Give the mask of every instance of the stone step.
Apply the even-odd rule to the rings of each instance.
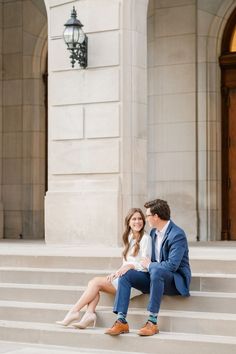
[[[201,259],[191,259],[190,261],[191,269],[193,272],[200,273],[204,273],[219,274],[217,273],[224,274],[228,274],[228,273],[232,274],[236,274],[236,261],[234,260],[229,260]]]
[[[30,283],[33,284],[46,284],[61,285],[59,284],[68,285],[87,285],[88,281],[96,276],[105,276],[109,274],[108,270],[73,269],[63,269],[37,268],[33,268],[17,267],[19,268],[11,267],[0,267],[0,282],[15,283],[13,282],[24,284]]]
[[[196,290],[212,292],[231,292],[235,293],[236,291],[236,274],[226,273],[228,274],[216,273],[196,273],[196,272],[192,274],[191,284],[190,289],[193,290],[197,291]]]
[[[100,270],[104,269],[109,270],[117,269],[121,265],[122,261],[121,256],[111,257],[112,256],[96,257],[92,258],[87,256],[80,255],[80,256],[63,255],[59,256],[55,255],[51,255],[45,256],[41,255],[37,256],[25,255],[10,255],[3,254],[2,256],[0,251],[0,267],[24,267],[43,268],[47,268],[54,269],[52,268],[77,269],[95,269]]]
[[[84,290],[84,287],[75,287],[77,288],[61,286],[44,286],[40,285],[4,284],[5,286],[0,286],[0,300],[25,301],[44,303],[74,304],[81,295]],[[192,311],[230,313],[236,313],[236,293],[211,292],[195,291],[191,291],[191,297],[171,296],[163,296],[162,309],[181,310]],[[142,295],[132,299],[130,303],[130,308],[146,308],[149,299],[148,295]],[[114,298],[112,295],[102,293],[99,304],[102,306],[113,306]]]
[[[76,347],[61,346],[53,345],[45,345],[39,344],[21,343],[5,341],[0,341],[0,349],[1,354],[124,354],[124,352],[118,351],[108,350],[100,349],[102,350],[94,349],[90,349],[84,348],[78,349],[78,346]],[[136,352],[129,352],[129,354],[141,354]],[[144,354],[146,353],[141,353]]]
[[[27,284],[5,283],[0,283],[0,300],[22,301],[50,303],[63,304],[71,304],[75,303],[81,295],[85,288],[84,287],[76,286],[50,285],[44,284],[45,285],[35,284]]]
[[[101,270],[112,271],[116,269],[120,266],[122,262],[121,257],[97,257],[90,259],[87,257],[81,257],[53,256],[11,256],[1,255],[0,260],[0,267],[19,267],[48,268],[52,269],[56,268],[69,269],[94,269]],[[236,264],[235,260],[195,259],[191,259],[190,262],[192,271],[199,273],[207,273],[236,274]]]
[[[59,246],[55,245],[51,246],[43,243],[39,244],[32,243],[28,245],[19,243],[14,244],[5,242],[1,242],[0,253],[0,266],[6,266],[44,268],[64,268],[108,270],[117,269],[121,263],[122,248],[97,248],[93,249],[84,247]],[[216,247],[207,247],[208,243],[206,243],[206,247],[190,246],[190,260],[192,271],[202,273],[227,273],[236,274],[236,254],[235,247],[221,247],[222,243]]]
[[[235,336],[236,320],[236,314],[222,313],[212,313],[192,311],[161,310],[159,316],[159,326],[162,331],[169,332],[188,333],[209,334],[214,335]],[[67,311],[69,310],[70,306],[66,305],[60,305],[44,303],[20,302],[4,301],[0,301],[0,320],[45,323],[55,324],[56,321],[62,319]],[[114,321],[116,316],[112,312],[112,308],[99,306],[97,309],[97,321],[96,326],[106,328],[110,327]],[[137,329],[145,323],[147,318],[147,312],[142,309],[135,308],[131,308],[127,317],[131,329]],[[81,311],[81,317],[84,312],[85,311]]]
[[[44,345],[48,344],[52,345],[78,347],[78,350],[88,348],[92,349],[107,350],[117,348],[125,353],[135,350],[138,353],[153,353],[153,348],[158,348],[158,352],[181,354],[200,354],[210,354],[208,353],[220,354],[224,353],[231,354],[235,353],[236,349],[236,337],[227,336],[219,336],[196,334],[187,334],[167,332],[161,332],[157,335],[148,338],[144,337],[138,337],[135,330],[127,334],[115,338],[104,334],[104,329],[99,328],[80,330],[65,328],[57,328],[53,325],[48,324],[11,321],[0,321],[0,340],[5,340],[17,342],[39,343]]]
[[[43,284],[77,286],[78,284],[81,286],[87,285],[89,280],[96,276],[105,276],[109,274],[108,270],[76,269],[60,269],[56,268],[54,269],[46,268],[4,267],[0,267],[0,282],[2,283]],[[236,274],[198,273],[192,273],[191,290],[227,292],[236,292]]]

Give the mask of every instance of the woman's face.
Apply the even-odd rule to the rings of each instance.
[[[135,212],[131,218],[129,222],[129,225],[132,231],[135,232],[140,232],[143,228],[144,224],[141,214],[139,212]]]

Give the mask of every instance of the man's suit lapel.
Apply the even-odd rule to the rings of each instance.
[[[163,246],[173,226],[173,221],[172,223],[171,219],[167,229],[163,239],[162,242],[160,252],[160,261],[162,261],[163,257]]]

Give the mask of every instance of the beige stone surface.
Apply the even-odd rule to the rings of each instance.
[[[195,179],[195,152],[163,152],[161,153],[150,153],[150,172],[151,176],[155,176],[156,179],[162,181],[170,181],[168,182],[175,181],[190,181]]]
[[[22,180],[26,185],[24,194],[28,196],[27,200],[32,207],[25,216],[31,228],[30,213],[41,210],[42,205],[45,164],[45,126],[44,87],[40,76],[45,70],[47,31],[49,27],[49,67],[48,120],[49,126],[48,149],[50,188],[74,190],[88,178],[104,178],[108,185],[114,174],[120,181],[122,193],[118,192],[124,213],[132,203],[142,204],[147,195],[151,197],[159,193],[174,202],[174,209],[178,207],[178,197],[175,203],[173,196],[180,190],[184,197],[183,206],[187,206],[190,200],[197,200],[194,186],[198,183],[195,172],[198,168],[199,186],[200,224],[201,234],[204,240],[213,232],[219,236],[220,225],[216,221],[221,205],[220,196],[220,139],[221,135],[220,114],[220,71],[218,63],[223,30],[235,3],[227,0],[221,1],[169,0],[143,0],[86,0],[82,1],[60,0],[47,0],[48,26],[43,2],[25,0],[21,1],[6,1],[1,7],[3,21],[0,33],[1,50],[0,61],[2,85],[0,104],[3,112],[2,121],[2,160],[4,187],[4,198],[9,195],[8,206],[19,205],[19,190],[14,194],[9,192],[10,186],[15,190],[19,188]],[[65,23],[69,17],[74,4],[89,39],[88,69],[71,69],[68,53],[62,38]],[[194,210],[188,215],[190,224],[196,225]],[[84,184],[85,200],[90,192],[89,182]],[[12,8],[19,14],[13,22]],[[99,186],[101,195],[106,186]],[[163,188],[163,192],[159,187],[158,182]]]
[[[22,75],[23,66],[22,63],[23,58],[21,53],[12,53],[14,54],[9,54],[3,55],[4,75],[4,79],[6,80],[17,79],[21,79]]]
[[[45,108],[42,104],[40,101],[38,105],[24,105],[22,109],[23,129],[23,131],[41,131],[41,132],[45,131]]]
[[[9,1],[3,3],[3,9],[2,13],[3,17],[3,24],[4,28],[7,28],[19,26],[19,28],[22,24],[23,15],[22,10],[22,2],[20,1]],[[17,16],[14,15],[17,13]]]
[[[54,140],[59,140],[82,139],[84,136],[84,109],[82,105],[68,105],[66,106],[57,106],[51,107],[50,112],[52,116],[52,129],[51,138]]]
[[[23,27],[24,31],[32,34],[36,36],[40,34],[41,30],[45,23],[46,19],[46,12],[43,5],[42,8],[41,6],[42,12],[38,6],[35,6],[34,2],[33,2],[29,0],[24,0],[22,5],[23,5],[24,16],[23,17]]]
[[[71,244],[86,245],[103,245],[112,246],[116,245],[120,237],[119,214],[120,216],[119,191],[117,190],[105,191],[101,192],[87,191],[81,192],[47,192],[46,197],[46,214],[45,237],[47,243],[65,243]],[[88,212],[91,208],[97,212]]]
[[[0,202],[0,238],[1,240],[4,236],[4,218],[3,205],[1,199]]]
[[[195,137],[195,131],[196,127],[194,122],[184,122],[182,123],[178,122],[174,123],[175,122],[167,124],[165,123],[158,124],[154,124],[150,126],[149,140],[150,152],[160,152],[195,151],[196,147]],[[204,135],[203,131],[200,132]],[[183,140],[183,136],[185,137]]]
[[[3,141],[3,158],[21,158],[22,156],[22,132],[11,132],[9,133],[3,133],[3,137],[2,135]]]
[[[105,104],[100,104],[88,105],[84,106],[85,118],[85,138],[97,138],[114,137],[118,137],[120,133],[120,109],[119,104],[115,103],[109,103]]]
[[[182,64],[176,65],[155,67],[155,68],[149,70],[149,94],[154,95],[167,94],[182,93],[189,92],[193,92],[195,88],[194,84],[195,82],[195,67],[193,63],[188,64]]]
[[[191,93],[177,93],[162,95],[156,95],[148,97],[149,105],[148,104],[149,120],[151,124],[156,123],[172,122],[195,122],[195,94]],[[204,107],[201,99],[201,104],[198,105],[201,110],[199,115],[201,120],[202,115],[204,112]]]
[[[8,210],[4,212],[4,236],[5,238],[14,239],[18,239],[20,234],[22,233],[22,215],[21,211],[12,210]],[[6,205],[6,203],[3,204]]]
[[[3,107],[3,130],[5,133],[10,132],[21,132],[22,130],[22,108],[19,104],[19,106],[7,106]]]
[[[154,8],[166,8],[178,6],[193,5],[195,4],[195,0],[153,0],[153,4]]]
[[[22,84],[21,80],[9,80],[7,81],[3,81],[3,104],[6,106],[17,105],[21,105],[22,103],[23,92],[22,88]]]
[[[63,142],[59,141],[54,141],[51,145],[51,156],[50,173],[55,174],[73,174],[106,173],[119,173],[119,143],[116,139],[110,140],[85,140],[77,141],[75,140]]]
[[[22,32],[22,27],[20,26],[16,26],[12,28],[7,28],[4,30],[3,45],[3,50],[5,54],[13,53],[17,53],[21,51],[22,45],[22,35],[21,30]]]
[[[45,121],[44,92],[45,88],[42,83],[42,78],[44,55],[42,49],[46,42],[47,38],[45,31],[46,20],[44,2],[35,2],[30,0],[20,1],[5,1],[0,8],[3,12],[2,21],[3,35],[1,34],[2,49],[1,64],[1,84],[2,123],[1,145],[2,149],[2,183],[1,192],[5,216],[4,220],[5,236],[11,238],[18,238],[25,226],[33,224],[33,212],[43,211],[43,205],[45,177],[41,178],[45,173]],[[42,234],[43,219],[41,217],[41,224],[36,220],[34,224],[34,231],[30,232],[34,238],[36,233]],[[26,201],[29,214],[23,218],[23,212]],[[14,16],[18,18],[13,21]]]
[[[51,84],[53,88],[50,92],[51,102],[52,105],[60,105],[84,103],[93,103],[100,102],[119,101],[119,70],[115,67],[113,68],[107,68],[87,71],[81,70],[76,71],[76,73],[72,70],[51,73]]]
[[[186,6],[163,8],[158,9],[156,13],[155,32],[155,36],[158,37],[183,34],[194,33],[195,29],[195,5],[186,5]]]
[[[84,23],[84,31],[89,33],[90,32],[97,32],[107,30],[113,30],[119,28],[119,0],[108,1],[110,0],[100,0],[99,2],[91,0],[87,0],[86,2],[81,2],[80,4],[74,3],[80,20],[83,25]],[[55,1],[49,5],[51,5],[50,17],[51,29],[50,35],[53,37],[56,36],[61,36],[64,30],[64,24],[70,17],[71,12],[73,3],[65,1]],[[106,10],[106,16],[104,16],[104,7]],[[61,5],[63,6],[52,6],[55,5]]]
[[[153,45],[154,49],[153,57],[153,64],[151,61],[149,64],[150,66],[161,65],[168,65],[177,64],[190,63],[194,62],[195,58],[195,44],[194,40],[195,40],[194,34],[189,34],[171,36],[161,37],[156,38]]]

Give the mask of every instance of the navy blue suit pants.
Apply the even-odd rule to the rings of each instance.
[[[121,313],[127,314],[129,304],[131,288],[133,287],[145,293],[150,293],[149,301],[148,305],[147,310],[154,313],[158,313],[160,308],[161,301],[164,294],[169,295],[180,295],[175,285],[173,273],[158,266],[156,267],[151,267],[150,272],[145,272],[133,270],[134,269],[130,270],[121,277],[119,279],[118,284],[118,288],[116,294],[113,310],[114,313],[123,312]]]

